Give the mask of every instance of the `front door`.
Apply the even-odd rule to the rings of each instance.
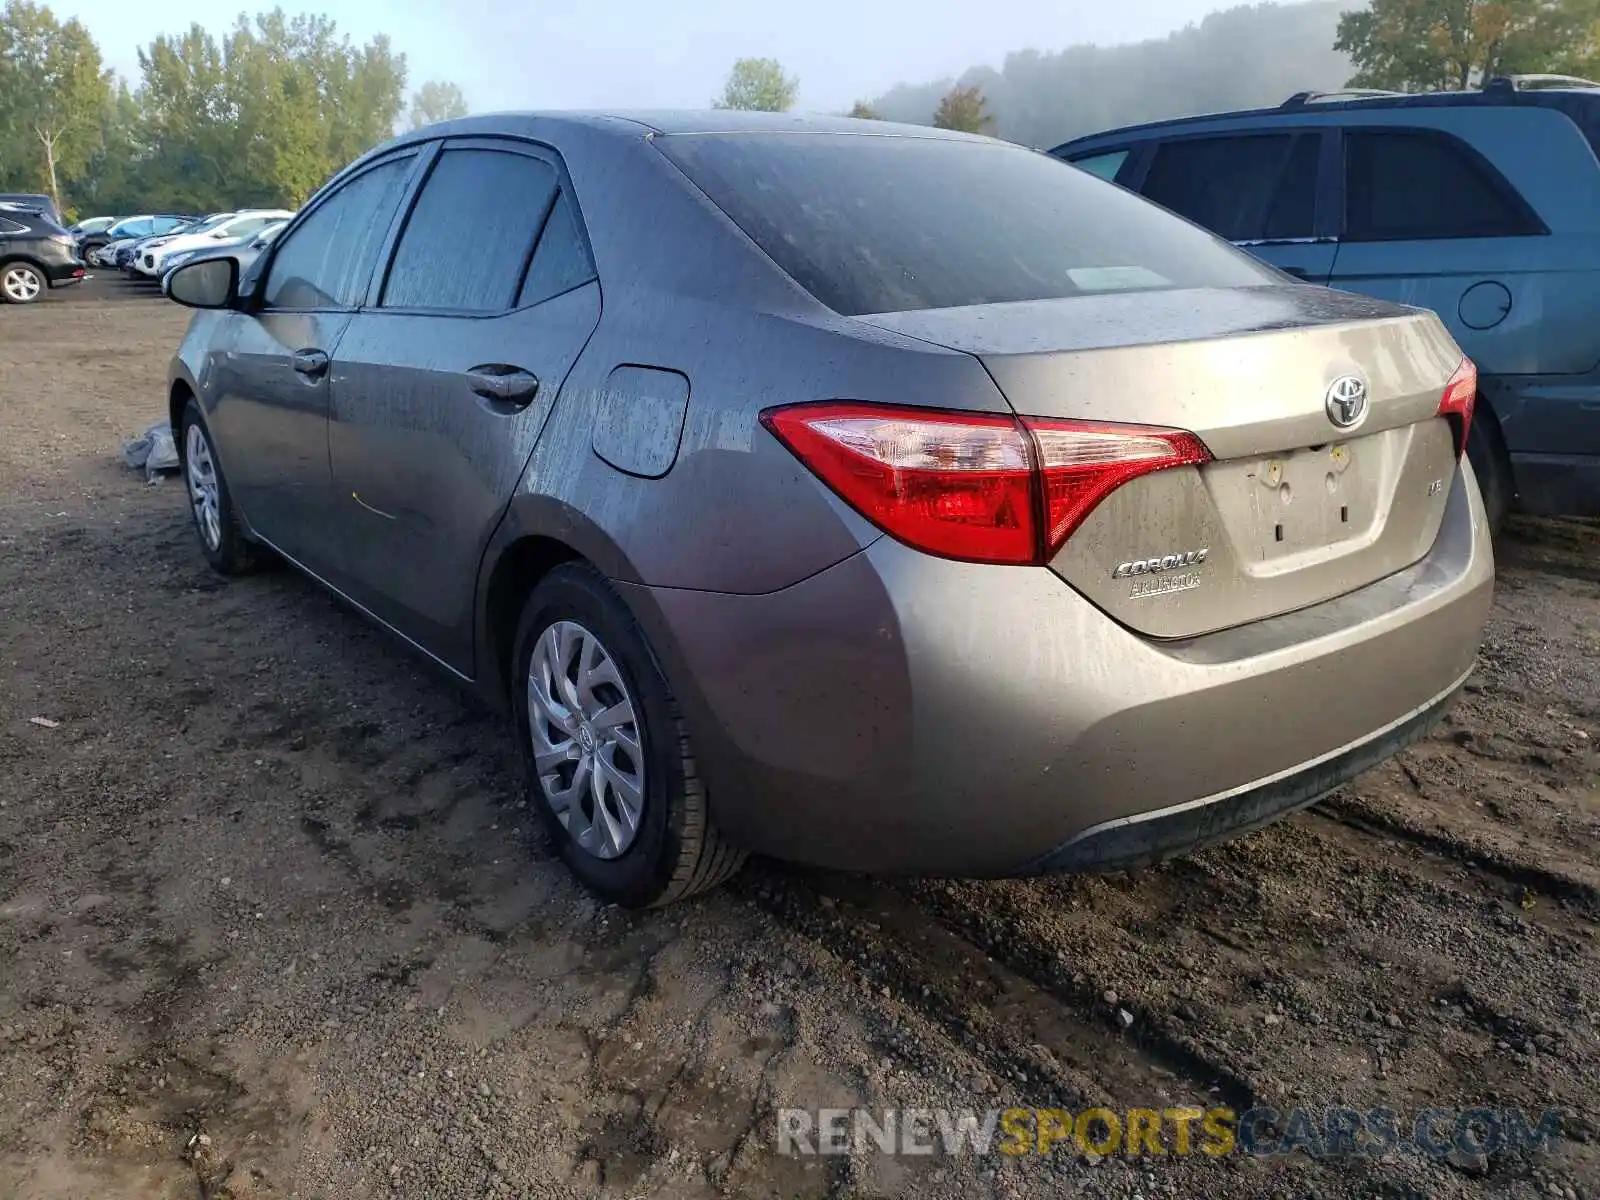
[[[407,154],[380,162],[325,194],[279,240],[250,311],[231,315],[233,327],[217,370],[217,403],[210,417],[220,445],[239,448],[222,465],[234,495],[252,529],[280,551],[333,582],[339,568],[338,542],[331,519],[331,476],[328,457],[329,370],[333,355],[365,293],[387,231],[403,197],[416,155]]]
[[[437,156],[395,247],[392,263],[372,305],[356,315],[334,355],[330,444],[337,513],[351,597],[463,674],[472,674],[473,605],[481,556],[510,499],[563,381],[599,320],[600,296],[578,214],[555,159],[521,144],[475,139],[447,145]]]

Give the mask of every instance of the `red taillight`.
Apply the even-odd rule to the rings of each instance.
[[[761,422],[822,480],[862,514],[902,542],[929,553],[969,561],[1021,565],[1047,563],[1098,503],[1129,480],[1158,470],[1209,460],[1207,449],[1192,433],[1155,427],[1030,418],[829,401],[764,411]]]
[[[1037,444],[1045,502],[1045,561],[1052,557],[1104,497],[1131,480],[1165,468],[1208,462],[1211,454],[1197,436],[1185,431],[1146,426],[1022,418]]]
[[[1455,435],[1455,446],[1458,459],[1464,453],[1474,414],[1477,389],[1477,373],[1475,364],[1465,356],[1445,387],[1438,410],[1438,415],[1449,418]]]

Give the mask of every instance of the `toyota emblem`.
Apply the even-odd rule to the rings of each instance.
[[[1352,428],[1363,420],[1368,409],[1367,387],[1363,380],[1356,376],[1347,375],[1335,379],[1328,387],[1325,397],[1325,408],[1329,421],[1337,427],[1344,429]]]

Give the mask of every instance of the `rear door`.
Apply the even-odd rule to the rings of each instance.
[[[1321,129],[1274,129],[1270,131],[1196,135],[1166,140],[1157,145],[1136,187],[1143,196],[1209,229],[1279,269],[1308,282],[1325,283],[1334,265],[1336,214],[1321,199],[1326,190],[1320,185],[1332,166],[1329,136]]]
[[[478,565],[567,373],[596,326],[600,311],[599,289],[575,200],[555,154],[525,144],[491,138],[449,142],[439,151],[396,243],[386,277],[375,281],[369,305],[354,317],[334,357],[330,451],[336,499],[331,514],[341,529],[351,597],[462,672],[471,673],[472,615]]]

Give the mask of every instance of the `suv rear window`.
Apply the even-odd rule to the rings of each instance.
[[[1432,132],[1359,130],[1346,133],[1346,239],[1351,241],[1514,236],[1542,232],[1536,220],[1501,175],[1455,138]]]
[[[1278,278],[1255,260],[1122,189],[1039,153],[1003,144],[917,136],[798,134],[668,135],[653,142],[786,272],[821,302],[845,316],[1055,298],[1114,291],[1271,284]]]

